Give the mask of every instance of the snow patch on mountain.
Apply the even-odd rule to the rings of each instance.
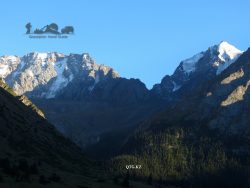
[[[203,57],[203,53],[198,53],[200,54],[197,54],[190,58],[183,61],[182,62],[182,67],[184,72],[189,75],[190,73],[195,71],[195,66],[198,61]]]
[[[57,74],[54,81],[51,86],[46,97],[47,98],[54,98],[57,92],[68,85],[69,82],[73,80],[73,76],[72,73],[69,77],[65,77],[64,72],[64,71],[68,69],[67,64],[67,58],[64,58],[62,61],[56,62],[55,67],[56,74]]]
[[[174,92],[181,88],[181,85],[177,85],[176,82],[173,81],[172,84],[173,84],[173,88],[172,92]]]
[[[1,57],[0,58],[0,78],[5,78],[13,71],[17,68],[19,63],[20,63],[20,58],[19,58],[16,56],[3,56]]]
[[[7,74],[8,70],[8,67],[10,66],[6,65],[0,65],[0,75],[4,75]]]
[[[37,53],[37,59],[44,60],[48,57],[48,53]]]
[[[18,66],[16,70],[12,72],[12,79],[13,77],[12,81],[14,81],[14,80],[17,76],[17,75],[21,74],[21,70],[22,72],[24,65],[25,67],[25,63],[26,62],[22,61],[21,62]]]
[[[99,84],[100,78],[98,72],[95,77],[95,81],[93,85],[89,87],[89,91],[92,91],[96,85],[98,82]]]

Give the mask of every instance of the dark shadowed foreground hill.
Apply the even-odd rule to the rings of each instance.
[[[79,148],[66,139],[59,133],[42,117],[32,108],[35,106],[25,106],[2,81],[1,86],[5,86],[7,87],[0,87],[0,152],[0,175],[2,183],[1,184],[12,187],[25,182],[29,184],[52,184],[56,182],[64,184],[64,178],[78,174],[84,176],[92,176],[89,169],[91,165],[95,168],[93,163],[84,158]]]
[[[21,188],[46,187],[68,187],[76,188],[97,187],[120,187],[122,184],[122,179],[114,183],[110,176],[105,174],[101,166],[94,162],[85,158],[80,149],[70,141],[62,136],[42,115],[41,111],[35,106],[25,97],[16,96],[14,92],[4,82],[0,81],[0,168],[0,188],[13,188],[17,187]],[[134,187],[148,187],[148,186],[135,182],[128,182]]]

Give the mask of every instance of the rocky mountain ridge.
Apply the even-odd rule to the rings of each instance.
[[[119,77],[118,73],[108,66],[96,64],[94,60],[86,53],[82,54],[75,54],[65,55],[61,53],[54,52],[44,53],[33,52],[26,55],[22,57],[12,56],[4,56],[0,58],[0,68],[1,66],[0,76],[15,90],[18,95],[26,94],[30,97],[47,98],[53,98],[73,80],[80,80],[85,82],[85,86],[88,92],[91,92],[99,81],[110,78],[115,78]]]
[[[153,86],[152,92],[158,96],[162,97],[166,99],[171,95],[176,95],[172,94],[184,87],[185,93],[187,90],[191,90],[196,87],[200,84],[213,78],[220,74],[224,70],[230,65],[235,62],[242,53],[242,51],[225,41],[221,41],[218,45],[211,46],[205,51],[199,53],[188,59],[181,61],[179,65],[171,76],[167,75],[162,79],[161,83]]]

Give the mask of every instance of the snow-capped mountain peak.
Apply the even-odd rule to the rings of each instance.
[[[218,45],[215,45],[209,48],[208,51],[201,52],[193,56],[192,57],[182,61],[180,65],[177,69],[182,70],[184,74],[188,76],[192,73],[196,71],[197,64],[209,51],[210,53],[210,59],[209,61],[205,60],[198,64],[212,64],[212,67],[214,67],[217,69],[216,72],[217,75],[221,73],[224,70],[230,65],[235,62],[238,58],[243,52],[232,45],[225,41],[221,41]]]
[[[0,77],[4,79],[15,91],[19,95],[27,94],[30,97],[54,98],[66,88],[70,83],[74,85],[80,82],[82,82],[81,88],[91,88],[92,91],[100,80],[110,77],[110,78],[119,77],[118,73],[111,68],[107,66],[98,64],[90,57],[88,53],[64,55],[65,54],[54,52],[32,52],[22,57],[12,56],[4,56],[0,57]],[[76,80],[76,83],[73,81]]]
[[[212,59],[216,59],[213,63],[213,65],[217,67],[217,74],[218,74],[228,67],[231,64],[235,61],[236,61],[239,56],[243,53],[242,51],[238,49],[234,46],[225,41],[223,41],[216,45],[210,47]],[[193,72],[194,72],[196,67],[196,63],[204,56],[205,52],[201,52],[181,62],[183,71],[188,75]]]
[[[185,85],[188,84],[190,89],[197,86],[202,80],[205,81],[213,78],[224,70],[238,59],[238,58],[243,52],[232,45],[225,41],[223,41],[218,44],[210,47],[209,46],[208,50],[201,52],[189,58],[182,61],[171,76],[167,75],[163,78],[160,84],[156,84],[153,89],[158,95],[168,95],[169,93],[173,93],[177,91]]]
[[[217,75],[221,73],[224,70],[230,65],[235,62],[238,58],[238,57],[244,52],[238,49],[234,46],[225,41],[222,41],[222,42],[217,45],[216,45],[213,47],[216,52],[218,55],[218,60],[214,62],[214,66],[218,67],[217,68],[217,72],[216,73]]]
[[[234,59],[237,55],[242,53],[242,51],[238,49],[234,46],[225,41],[222,41],[218,46],[219,57],[223,60],[225,61],[227,60],[225,58],[229,57],[230,59]]]

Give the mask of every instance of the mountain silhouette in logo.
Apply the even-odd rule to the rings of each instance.
[[[60,33],[59,28],[57,24],[56,23],[52,23],[43,27],[39,29],[40,28],[36,28],[33,33],[31,33],[32,26],[31,23],[27,23],[25,27],[26,27],[27,31],[26,30],[26,34],[73,34],[74,33],[74,29],[73,26],[66,26],[60,30],[62,31]]]
[[[65,26],[62,30],[61,28],[61,33],[64,34],[71,34],[69,33],[73,34],[74,32],[74,28],[71,26]]]

